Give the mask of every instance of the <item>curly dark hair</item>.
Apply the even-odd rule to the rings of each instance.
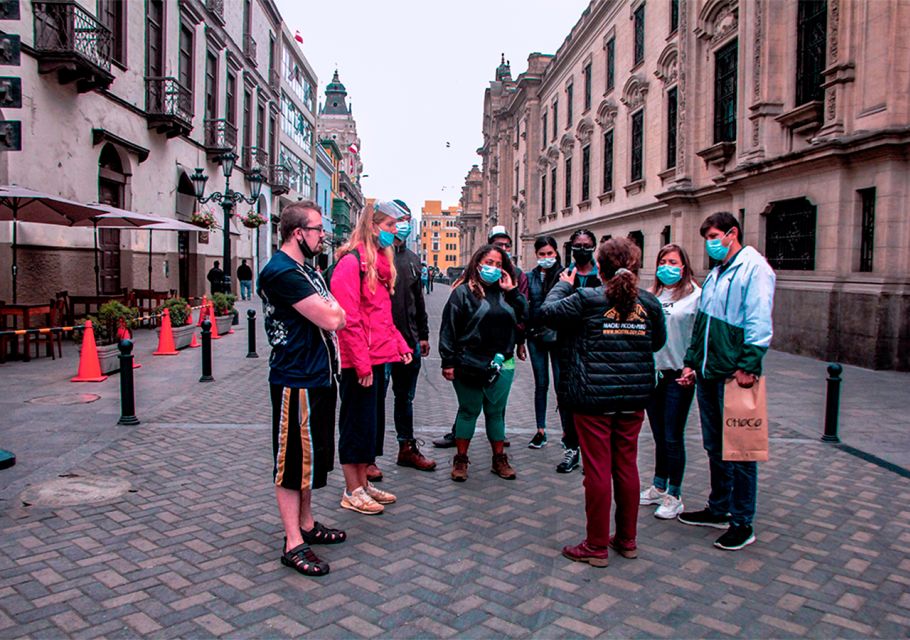
[[[507,273],[517,284],[517,278],[515,269],[506,252],[491,244],[487,244],[478,249],[472,256],[461,276],[453,283],[452,287],[454,288],[466,282],[468,287],[477,298],[481,298],[485,297],[485,293],[479,271],[480,262],[491,252],[496,252],[501,256],[502,270]]]
[[[638,298],[639,266],[641,258],[641,250],[634,242],[626,238],[613,238],[601,244],[597,250],[596,259],[600,275],[605,285],[606,297],[615,307],[623,319],[629,316],[634,309]]]

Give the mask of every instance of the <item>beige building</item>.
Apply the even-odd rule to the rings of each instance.
[[[527,70],[514,79],[504,59],[484,96],[482,226],[501,224],[514,231],[523,264],[532,264],[533,237],[549,233],[565,244],[571,231],[586,226],[598,236],[630,236],[644,248],[644,281],[652,279],[657,250],[671,240],[688,249],[701,276],[709,267],[698,228],[705,215],[722,209],[736,213],[744,225],[745,241],[763,252],[777,272],[774,347],[875,368],[910,369],[910,205],[907,188],[910,129],[910,58],[903,34],[910,28],[910,4],[885,0],[666,0],[593,0],[555,55],[530,54]]]
[[[444,274],[449,267],[461,266],[460,259],[460,250],[461,234],[458,226],[460,210],[456,205],[443,209],[441,201],[427,200],[423,206],[420,229],[420,259],[428,265],[436,267]]]
[[[316,78],[281,19],[273,0],[152,0],[137,2],[20,2],[21,19],[2,23],[5,31],[21,36],[23,54],[19,70],[23,85],[23,108],[2,115],[22,121],[23,151],[0,154],[0,184],[13,183],[83,202],[103,201],[139,212],[153,213],[187,221],[198,207],[189,176],[200,166],[209,178],[206,193],[225,190],[218,157],[232,149],[239,155],[230,187],[249,195],[248,171],[257,166],[267,178],[258,203],[238,205],[234,212],[244,214],[254,207],[267,218],[279,214],[281,203],[312,195]],[[45,301],[64,288],[72,294],[94,294],[92,231],[24,223],[19,226],[19,300]],[[154,233],[152,289],[173,289],[182,295],[199,295],[208,289],[205,274],[222,253],[222,230],[206,233]],[[99,238],[102,251],[102,289],[109,293],[124,287],[146,288],[148,273],[148,232],[103,230]],[[265,261],[275,243],[275,224],[252,231],[232,220],[232,275],[243,257],[255,267]],[[0,226],[0,298],[10,299],[10,224]],[[222,209],[215,202],[204,205],[223,221]]]
[[[461,214],[456,224],[460,230],[460,249],[459,266],[466,266],[474,250],[484,243],[486,239],[486,233],[484,228],[483,205],[483,175],[477,165],[473,165],[466,177],[460,201]]]

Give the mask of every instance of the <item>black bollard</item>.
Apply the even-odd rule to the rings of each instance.
[[[212,344],[211,329],[212,325],[210,320],[207,319],[202,322],[202,343],[201,347],[202,359],[202,374],[199,380],[201,382],[209,382],[214,381],[212,374]]]
[[[838,443],[840,440],[838,434],[839,411],[840,397],[841,374],[843,370],[842,366],[836,363],[828,364],[827,392],[824,434],[821,439],[824,442]]]
[[[125,339],[120,341],[118,346],[120,353],[119,357],[120,371],[121,414],[118,425],[136,425],[141,424],[135,414],[135,397],[133,367],[133,345],[132,341]]]
[[[256,351],[256,328],[255,321],[256,313],[254,309],[250,309],[247,311],[248,323],[248,352],[246,356],[248,358],[259,358],[258,354]]]

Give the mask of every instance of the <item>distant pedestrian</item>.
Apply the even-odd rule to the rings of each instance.
[[[527,299],[518,291],[511,262],[505,252],[487,244],[473,255],[462,276],[455,282],[442,316],[439,345],[443,376],[453,384],[458,400],[455,430],[456,454],[453,461],[451,476],[454,481],[466,481],[469,461],[467,454],[480,412],[484,413],[487,435],[493,454],[491,471],[504,479],[514,479],[516,475],[504,451],[505,429],[504,414],[514,374],[514,352],[519,324],[523,321],[527,310]]]
[[[434,286],[434,282],[437,271],[436,267],[430,267],[428,270],[428,293],[432,293]]]
[[[384,505],[396,502],[396,496],[375,487],[371,482],[383,479],[375,464],[376,456],[382,455],[385,420],[385,364],[394,362],[411,363],[412,357],[411,348],[393,324],[391,294],[395,287],[396,277],[392,248],[397,220],[386,209],[369,206],[362,213],[349,241],[338,249],[331,282],[331,290],[347,313],[347,326],[338,333],[341,350],[342,371],[340,388],[339,443],[339,459],[344,473],[346,487],[341,500],[342,508],[369,515],[382,513]]]
[[[209,271],[207,275],[207,279],[210,284],[210,289],[212,294],[224,292],[225,288],[224,283],[225,272],[220,268],[220,262],[216,260],[213,266]]]
[[[396,362],[387,365],[387,372],[390,378],[394,399],[394,421],[399,449],[397,465],[425,471],[434,471],[436,462],[426,458],[420,450],[414,431],[413,407],[421,366],[421,359],[427,357],[430,352],[428,319],[421,280],[421,265],[418,256],[405,245],[411,230],[411,211],[403,201],[395,200],[390,203],[377,203],[377,208],[390,212],[397,218],[394,245],[394,262],[397,274],[397,282],[392,294],[392,314],[395,325],[413,351],[413,358],[410,363]]]
[[[424,262],[421,267],[421,282],[428,296],[430,292],[429,268]]]
[[[732,377],[743,388],[753,387],[762,373],[762,360],[770,345],[773,332],[772,319],[775,274],[763,256],[752,247],[742,245],[742,229],[737,219],[730,212],[718,212],[707,217],[700,228],[708,256],[720,263],[709,272],[704,282],[691,342],[684,359],[685,367],[678,382],[686,387],[695,384],[700,413],[704,447],[708,454],[711,489],[705,509],[695,512],[684,512],[677,517],[683,524],[728,529],[714,543],[716,547],[727,550],[739,550],[755,541],[753,522],[756,509],[758,464],[754,461],[734,462],[723,460],[722,427],[725,382]]]
[[[545,326],[540,320],[540,309],[548,293],[556,283],[563,270],[559,257],[557,241],[552,236],[541,236],[536,239],[534,246],[538,265],[527,274],[529,311],[525,327],[525,331],[535,384],[534,401],[535,415],[537,431],[528,446],[533,449],[540,449],[547,444],[546,422],[547,404],[550,386],[550,372],[551,368],[554,386],[558,386],[559,367],[556,355],[557,337],[556,331]]]
[[[568,266],[564,274],[572,283],[573,289],[600,287],[602,283],[594,257],[596,242],[595,235],[589,230],[582,228],[573,232],[569,240],[572,261]],[[559,412],[563,434],[562,441],[564,448],[564,458],[556,467],[557,473],[569,473],[578,468],[581,460],[580,444],[572,413],[572,403],[560,394],[561,385],[557,385],[557,398],[560,410]],[[570,365],[574,356],[572,344],[558,339],[557,348],[557,359],[560,370]]]
[[[677,382],[682,372],[684,355],[691,339],[701,291],[696,283],[688,256],[683,248],[675,244],[666,244],[657,254],[656,277],[651,291],[661,303],[666,321],[667,343],[655,356],[655,365],[658,371],[657,389],[646,410],[655,444],[655,467],[652,485],[640,493],[640,505],[658,505],[654,515],[660,519],[675,519],[684,509],[681,493],[686,461],[684,432],[694,394],[693,386],[682,386]]]
[[[251,268],[247,263],[247,259],[242,259],[241,265],[237,268],[237,276],[240,286],[241,300],[250,300],[252,295],[252,283],[253,273]]]
[[[612,239],[600,245],[597,252],[598,274],[604,286],[574,289],[574,274],[566,271],[549,294],[541,310],[544,322],[558,329],[561,341],[572,348],[572,357],[560,371],[559,385],[563,400],[571,404],[584,460],[584,482],[587,537],[580,544],[564,547],[562,553],[567,558],[601,567],[608,566],[608,546],[627,558],[637,557],[637,518],[639,495],[639,478],[637,465],[638,439],[644,416],[644,410],[654,389],[654,353],[662,347],[666,338],[664,318],[659,301],[650,293],[638,288],[638,274],[641,251],[630,239]],[[611,536],[610,516],[615,493],[615,535]]]
[[[281,563],[309,576],[321,576],[329,573],[329,565],[317,557],[308,545],[341,543],[347,538],[344,531],[327,527],[314,520],[311,510],[311,491],[325,486],[328,472],[333,469],[335,411],[337,389],[335,379],[339,369],[335,331],[345,326],[345,313],[329,292],[322,278],[305,261],[322,251],[323,236],[320,207],[312,201],[299,201],[285,208],[280,219],[281,246],[262,270],[258,282],[258,294],[262,298],[266,332],[272,349],[269,378],[272,412],[273,481],[285,536]]]

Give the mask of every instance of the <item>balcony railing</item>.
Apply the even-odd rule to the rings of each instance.
[[[257,53],[257,46],[256,42],[251,35],[245,35],[243,38],[243,53],[255,66]]]
[[[291,182],[291,172],[290,168],[282,164],[271,166],[268,182],[271,186],[272,195],[282,195],[286,193],[290,190]]]
[[[205,133],[205,146],[208,153],[213,154],[221,154],[231,150],[235,147],[237,140],[237,128],[225,119],[208,119],[204,121]]]
[[[243,166],[247,171],[255,168],[266,169],[269,167],[269,157],[268,152],[265,148],[259,147],[245,147],[243,154]]]
[[[161,133],[165,133],[170,137],[188,133],[192,128],[192,122],[194,113],[192,92],[180,84],[176,78],[170,77],[146,77],[146,111],[150,124],[150,128],[154,127]]]
[[[78,81],[80,91],[109,86],[113,79],[111,72],[113,37],[111,31],[75,2],[71,1],[34,1],[33,5],[34,13],[34,45],[38,60],[40,73],[57,72],[62,83]]]
[[[206,0],[206,6],[209,12],[224,25],[224,0]]]

